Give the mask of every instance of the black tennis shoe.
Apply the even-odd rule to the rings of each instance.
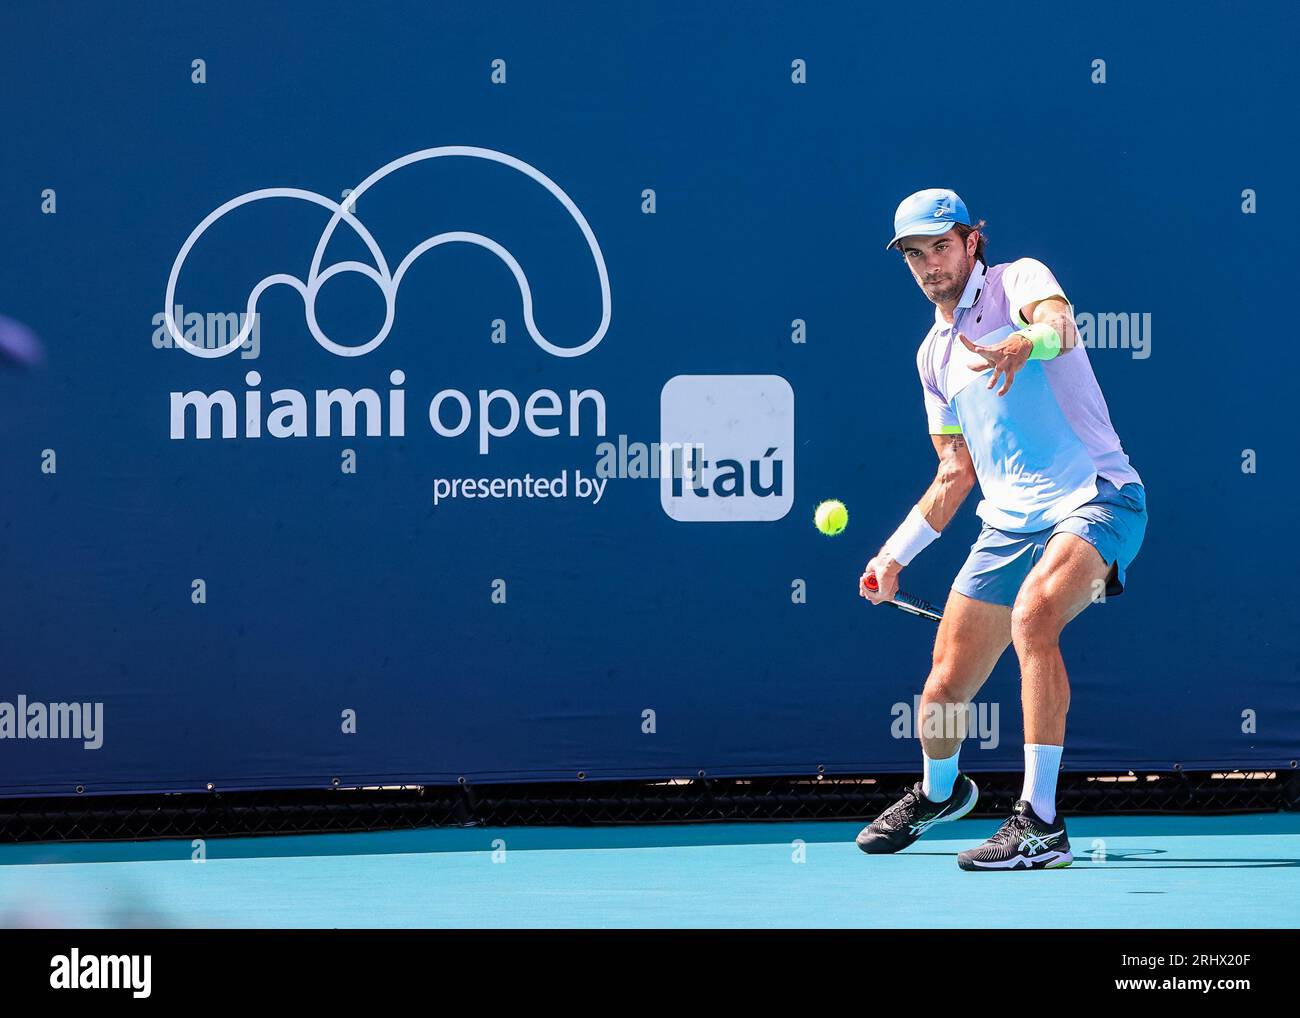
[[[960,773],[954,783],[952,794],[944,802],[934,803],[922,794],[922,785],[919,781],[897,802],[890,806],[857,836],[856,843],[861,850],[869,854],[888,854],[897,852],[913,843],[933,824],[962,818],[973,809],[978,799],[978,788],[970,778]]]
[[[1052,824],[1045,823],[1034,811],[1028,801],[1021,800],[1016,803],[1012,815],[990,839],[978,847],[958,853],[957,861],[961,869],[969,871],[986,870],[1048,869],[1069,867],[1073,859],[1063,819],[1058,815]]]

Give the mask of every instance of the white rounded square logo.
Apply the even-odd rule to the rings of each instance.
[[[679,375],[669,379],[661,391],[660,484],[661,506],[672,519],[688,522],[776,521],[784,517],[792,507],[794,488],[794,393],[788,381],[778,375]]]

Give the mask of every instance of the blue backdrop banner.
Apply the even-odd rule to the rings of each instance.
[[[858,575],[934,476],[915,357],[934,313],[889,241],[898,200],[920,187],[953,187],[986,225],[991,263],[1037,257],[1061,280],[1120,437],[1146,484],[1151,522],[1124,595],[1088,609],[1064,635],[1072,690],[1066,769],[1290,768],[1300,754],[1293,425],[1277,303],[1295,290],[1291,208],[1298,143],[1280,128],[1298,93],[1293,5],[1179,13],[1134,4],[918,9],[905,5],[396,3],[7,5],[1,43],[0,423],[0,795],[372,784],[919,771],[916,701],[929,667],[934,624],[862,600]],[[972,704],[964,768],[1018,769],[1022,740],[1017,661],[1010,650]],[[905,589],[940,604],[979,527],[972,496],[943,536],[903,573]],[[813,507],[830,497],[848,505],[848,529],[826,538],[813,527]]]

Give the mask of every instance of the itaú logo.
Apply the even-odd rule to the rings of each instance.
[[[674,451],[670,470],[660,472],[661,507],[670,518],[684,522],[776,521],[789,513],[794,493],[794,392],[786,379],[776,375],[736,375],[678,375],[668,380],[661,392],[660,448]]]
[[[397,293],[406,272],[422,254],[446,243],[469,243],[488,249],[505,263],[513,274],[521,294],[524,321],[531,338],[545,351],[557,357],[578,357],[598,346],[609,326],[611,315],[610,287],[605,261],[593,231],[577,205],[555,182],[531,165],[505,153],[479,147],[445,146],[413,152],[382,166],[351,191],[344,206],[314,191],[292,188],[265,188],[237,196],[212,211],[194,228],[176,256],[168,279],[163,321],[173,343],[197,357],[220,358],[239,348],[249,337],[257,321],[256,309],[259,298],[270,286],[289,285],[303,297],[307,329],[321,346],[340,357],[355,357],[369,353],[382,344],[393,326]],[[349,208],[375,184],[396,171],[414,163],[445,157],[461,157],[492,161],[509,167],[536,181],[561,203],[577,225],[589,246],[599,279],[602,305],[601,321],[593,336],[575,346],[557,345],[541,334],[534,320],[532,291],[524,270],[510,251],[491,238],[474,232],[452,231],[430,236],[408,251],[393,270],[371,233]],[[306,280],[287,273],[275,273],[265,277],[249,291],[242,328],[229,341],[209,347],[187,339],[175,320],[177,287],[187,257],[208,228],[231,211],[252,203],[277,198],[310,202],[333,213],[317,243]],[[322,285],[341,273],[361,274],[378,286],[385,302],[385,318],[377,333],[361,343],[342,343],[328,336],[317,321],[316,301]],[[340,222],[344,222],[368,248],[374,264],[345,260],[322,267],[325,250]]]

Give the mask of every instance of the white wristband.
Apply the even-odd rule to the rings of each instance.
[[[921,551],[938,537],[939,533],[930,526],[918,506],[914,506],[908,516],[891,537],[885,542],[884,549],[901,565],[906,566]]]

